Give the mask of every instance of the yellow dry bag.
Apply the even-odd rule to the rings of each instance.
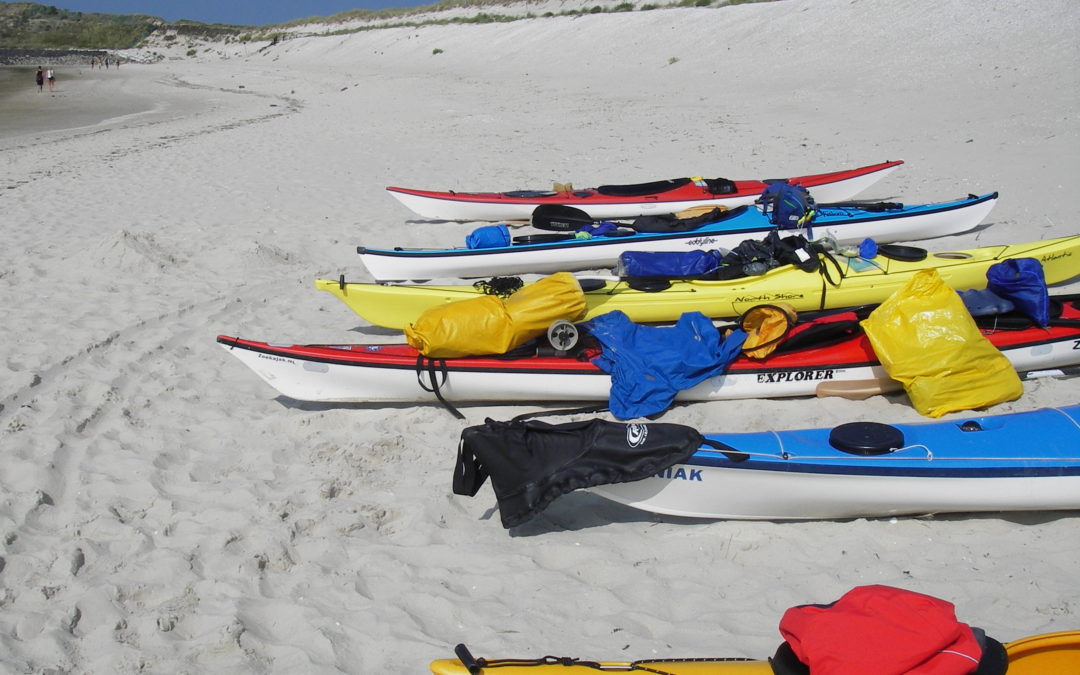
[[[903,384],[916,410],[925,416],[938,417],[951,412],[981,408],[1020,397],[1023,392],[1022,382],[1010,362],[980,331],[957,293],[943,281],[935,268],[918,271],[907,284],[895,292],[861,323],[878,358],[889,375]]]
[[[757,305],[746,311],[740,319],[740,326],[748,335],[742,346],[743,353],[748,357],[755,359],[763,359],[770,355],[780,344],[797,321],[797,312],[791,304],[784,302],[779,302],[772,304]]]
[[[584,294],[577,279],[570,273],[560,272],[523,287],[505,300],[489,295],[441,305],[427,310],[404,329],[407,342],[422,354],[432,358],[451,358],[505,353],[544,333],[552,323],[558,320],[577,321],[584,315],[586,307]]]

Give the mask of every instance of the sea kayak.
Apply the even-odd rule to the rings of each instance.
[[[660,514],[711,519],[764,519],[787,520],[830,519],[957,512],[1046,511],[1080,509],[1080,404],[1011,414],[967,417],[917,424],[856,423],[827,428],[747,433],[705,433],[706,439],[727,448],[723,453],[704,444],[687,462],[670,467],[652,477],[632,482],[591,487],[596,494],[633,507]]]
[[[752,203],[771,182],[782,182],[786,179],[743,180],[680,178],[629,185],[610,185],[578,190],[522,190],[506,192],[473,192],[433,191],[391,186],[386,189],[410,210],[425,218],[440,220],[490,221],[529,219],[536,208],[547,203],[574,206],[596,219],[624,218],[647,214],[675,213],[690,208],[709,205],[733,207]],[[805,186],[819,203],[844,201],[852,198],[896,169],[904,161],[888,161],[873,165],[828,173],[787,178],[787,182]]]
[[[1049,673],[1080,673],[1080,631],[1065,631],[1022,638],[1005,645],[1008,656],[1009,668],[1008,675],[1045,675]]]
[[[1041,261],[1047,284],[1061,283],[1080,275],[1080,235],[1034,242],[931,253],[925,260],[914,262],[877,257],[869,261],[859,258],[837,258],[837,267],[823,258],[822,267],[830,277],[791,266],[778,267],[762,275],[721,281],[693,280],[673,281],[663,290],[640,290],[615,277],[581,277],[587,305],[587,319],[618,309],[637,322],[672,322],[685,312],[698,311],[717,318],[738,316],[754,305],[782,301],[789,303],[799,312],[856,306],[882,302],[921,269],[936,268],[946,283],[959,290],[985,287],[987,268],[1005,259],[1031,257]],[[340,280],[317,279],[316,288],[335,295],[360,316],[375,325],[401,329],[430,307],[475,297],[484,292],[475,285],[425,285],[350,283]]]
[[[394,281],[448,277],[479,277],[503,274],[548,273],[604,268],[613,266],[623,251],[685,251],[697,249],[733,248],[746,239],[760,239],[776,228],[757,207],[742,206],[722,214],[718,219],[691,230],[678,232],[635,232],[623,228],[607,236],[577,238],[571,233],[513,237],[521,243],[488,248],[414,249],[403,248],[387,249],[359,247],[357,251],[364,265],[377,281]],[[997,200],[997,192],[953,201],[922,205],[822,205],[808,228],[787,233],[802,233],[809,239],[829,236],[844,244],[853,244],[869,237],[880,243],[933,238],[967,231],[979,224],[990,212]]]
[[[295,400],[329,402],[435,402],[439,395],[451,402],[490,401],[607,401],[610,395],[611,377],[586,358],[575,355],[538,355],[534,348],[529,355],[453,358],[431,363],[408,344],[303,345],[261,342],[221,334],[216,341],[281,394]],[[726,371],[678,394],[678,400],[693,401],[796,396],[841,396],[857,399],[902,388],[886,374],[858,323],[872,308],[860,308],[803,321],[803,338],[790,349],[782,347],[765,359],[737,358]],[[979,318],[981,331],[1021,373],[1056,376],[1080,367],[1080,295],[1054,298],[1054,318],[1049,329],[1037,328],[1016,313]]]
[[[582,675],[608,672],[665,673],[671,675],[776,675],[768,660],[715,657],[700,657],[653,659],[633,661],[595,661],[576,658],[547,656],[535,659],[483,659],[481,664],[459,648],[458,653],[479,669],[471,670],[459,659],[443,659],[432,662],[430,668],[433,675],[542,675],[549,673],[564,675]],[[1080,631],[1067,631],[1026,637],[1004,644],[1008,660],[1008,675],[1041,675],[1075,673],[1080,672]]]

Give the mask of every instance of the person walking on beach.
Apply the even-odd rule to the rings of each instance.
[[[36,82],[40,93],[43,90],[44,78],[42,67],[39,66],[36,73]]]
[[[55,78],[54,72],[51,68],[46,71],[45,76],[48,82],[49,90],[52,91],[54,90],[54,86]]]

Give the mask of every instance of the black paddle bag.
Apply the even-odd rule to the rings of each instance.
[[[454,494],[474,496],[489,476],[497,499],[503,527],[510,528],[527,522],[560,495],[591,486],[640,480],[656,474],[675,464],[685,462],[705,440],[697,430],[683,425],[660,423],[618,423],[597,419],[559,424],[530,420],[502,422],[487,419],[484,424],[467,428],[461,434],[453,484]]]

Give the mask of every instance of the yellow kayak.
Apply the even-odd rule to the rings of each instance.
[[[476,659],[479,667],[471,671],[458,659],[445,659],[432,662],[430,666],[433,675],[542,675],[546,672],[568,675],[603,672],[618,672],[661,673],[671,675],[773,675],[773,670],[768,661],[731,659],[657,659],[628,662],[601,662],[546,657],[538,660],[512,660]],[[1080,631],[1068,631],[1021,638],[1005,645],[1008,656],[1008,675],[1040,675],[1080,673]]]
[[[918,262],[894,260],[879,256],[872,260],[838,257],[839,270],[826,260],[822,262],[833,282],[817,272],[806,272],[792,265],[776,268],[763,275],[720,281],[673,281],[667,289],[655,291],[637,290],[614,278],[595,282],[595,289],[584,279],[588,318],[619,309],[635,322],[669,322],[692,310],[717,318],[733,317],[758,304],[785,301],[799,311],[857,306],[883,301],[921,269],[935,267],[947,284],[959,290],[985,287],[987,268],[1005,259],[1031,257],[1041,261],[1048,284],[1061,283],[1080,275],[1080,235],[1041,241],[935,253]],[[472,285],[439,286],[360,283],[318,279],[315,288],[332,293],[371,324],[402,329],[430,307],[475,297],[483,292]]]
[[[1042,675],[1054,673],[1080,673],[1080,631],[1066,631],[1023,638],[1005,645],[1009,660],[1008,675]]]

